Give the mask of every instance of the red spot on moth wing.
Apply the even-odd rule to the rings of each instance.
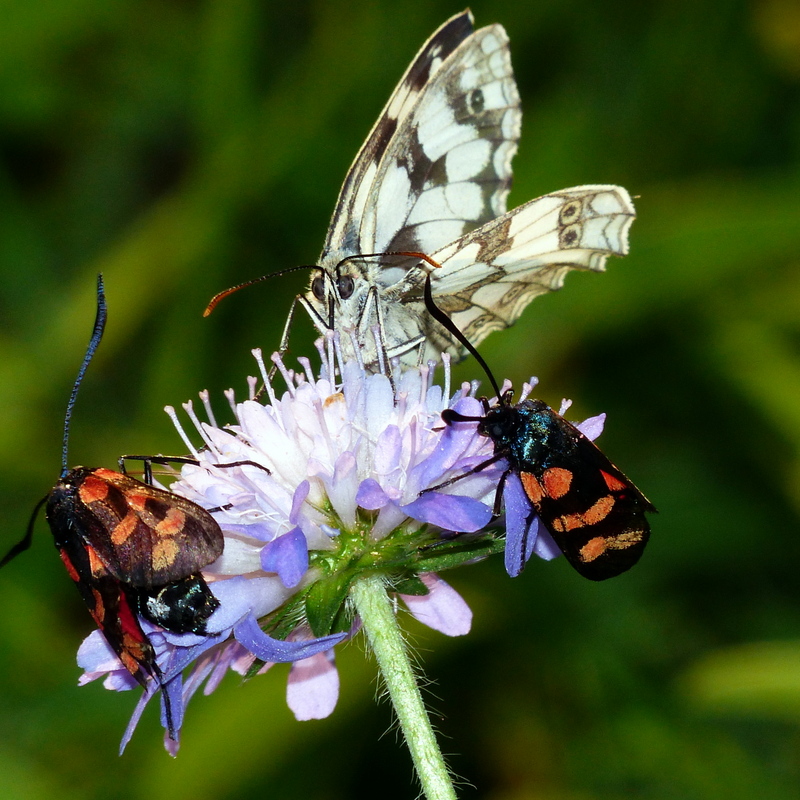
[[[71,579],[76,582],[80,582],[81,578],[64,549],[59,549],[59,555]]]
[[[105,630],[106,609],[103,594],[98,588],[92,586],[93,606],[89,609],[91,615],[101,630]]]
[[[616,535],[598,536],[591,539],[579,549],[579,559],[586,563],[591,562],[608,551],[613,550],[624,550],[639,544],[645,540],[649,529],[632,529]]]
[[[523,488],[530,502],[536,506],[540,505],[542,500],[546,495],[546,491],[532,473],[526,472],[520,472],[519,475]]]
[[[553,467],[548,469],[543,473],[542,478],[546,493],[551,499],[558,499],[566,495],[569,491],[573,478],[573,474],[571,470],[558,467]]]
[[[178,535],[185,529],[186,523],[186,514],[179,508],[172,508],[168,510],[166,516],[153,528],[158,536],[173,537]]]
[[[628,488],[628,483],[613,475],[603,470],[600,470],[603,478],[607,486],[610,491],[621,491]]]
[[[608,495],[601,498],[597,501],[585,512],[581,516],[585,525],[593,525],[599,523],[608,516],[615,504],[614,496]]]
[[[606,537],[598,536],[591,539],[584,545],[580,548],[579,555],[581,561],[586,562],[591,562],[605,553],[608,547]]]
[[[96,502],[101,502],[105,500],[108,494],[109,488],[108,482],[101,477],[97,477],[97,471],[86,476],[79,486],[78,491],[79,497],[82,503],[86,505]]]
[[[88,558],[90,571],[93,578],[96,578],[106,576],[108,573],[107,566],[93,546],[86,545],[85,548]]]
[[[558,532],[564,533],[573,530],[591,526],[597,524],[607,517],[616,503],[614,497],[610,495],[606,495],[594,503],[587,511],[580,513],[576,513],[554,518],[552,522],[552,527]]]
[[[111,541],[117,546],[124,544],[135,532],[140,523],[140,521],[136,514],[130,511],[111,531]]]
[[[139,513],[144,511],[150,495],[140,492],[129,491],[125,493],[125,498],[129,507],[136,512]]]

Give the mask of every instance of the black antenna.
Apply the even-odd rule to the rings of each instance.
[[[484,359],[447,315],[434,303],[431,290],[431,277],[429,272],[426,278],[424,289],[424,299],[426,307],[430,314],[457,339],[478,362],[486,373],[495,392],[499,402],[502,402],[501,391],[493,375]]]
[[[92,335],[70,396],[65,417],[62,451],[62,469],[60,478],[64,478],[68,472],[67,461],[67,456],[70,420],[79,388],[87,368],[102,337],[107,317],[107,311],[102,274],[98,274],[97,283],[97,310]],[[0,569],[22,552],[28,549],[31,544],[35,521],[41,508],[49,498],[49,494],[37,503],[31,516],[23,539],[13,546],[0,561]]]
[[[215,295],[209,302],[203,313],[204,318],[209,316],[220,301],[229,295],[239,290],[264,281],[269,278],[282,276],[292,272],[308,269],[320,269],[319,265],[299,265],[262,276],[258,278],[252,279],[222,291]]]
[[[83,360],[69,398],[65,417],[62,450],[62,462],[61,479],[68,473],[68,444],[70,423],[73,409],[82,380],[102,337],[107,319],[107,311],[102,274],[98,274],[97,283],[97,310],[92,334]]]

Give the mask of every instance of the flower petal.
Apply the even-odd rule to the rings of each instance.
[[[147,704],[160,687],[155,681],[150,681],[146,687],[135,707],[133,713],[124,733],[120,744],[119,755],[122,755],[126,747],[133,735],[144,710]]]
[[[287,683],[287,703],[297,720],[323,719],[329,716],[335,708],[339,693],[339,675],[334,660],[334,650],[328,650],[307,658],[294,662],[291,667]]]
[[[438,492],[426,492],[411,503],[401,506],[402,511],[412,518],[438,526],[446,530],[458,532],[474,532],[486,526],[492,518],[492,509],[480,501],[470,497],[445,494]]]
[[[358,506],[367,510],[379,510],[391,502],[388,496],[375,478],[367,478],[360,483],[356,496],[356,501]]]
[[[431,628],[449,636],[457,636],[466,635],[471,630],[472,611],[459,593],[437,575],[432,572],[418,576],[429,590],[429,595],[400,595],[412,615],[421,622]]]
[[[525,492],[519,477],[515,472],[508,472],[503,492],[506,520],[505,567],[510,577],[518,576],[533,552],[539,531],[539,519]]]
[[[346,633],[334,634],[316,639],[301,641],[292,641],[278,640],[268,636],[260,627],[253,615],[249,615],[234,627],[234,635],[237,641],[258,658],[266,662],[273,662],[282,663],[300,660],[332,647],[346,638]]]
[[[589,439],[594,440],[600,436],[603,430],[606,417],[606,413],[604,413],[588,418],[582,422],[576,424],[575,427]]]
[[[263,547],[261,554],[261,565],[264,571],[277,574],[284,586],[291,588],[298,585],[306,572],[309,564],[308,548],[305,536],[298,526],[278,537]]]

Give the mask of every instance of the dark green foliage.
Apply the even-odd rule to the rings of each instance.
[[[581,579],[564,563],[531,562],[519,579],[507,579],[499,557],[447,574],[476,611],[472,635],[452,641],[409,622],[443,717],[439,725],[455,771],[479,788],[462,790],[462,797],[530,798],[792,800],[800,777],[800,535],[800,10],[788,0],[570,3],[481,0],[471,5],[478,24],[506,25],[523,100],[523,135],[511,204],[579,183],[620,183],[638,198],[629,258],[611,261],[607,275],[571,275],[562,293],[537,299],[512,330],[492,335],[481,350],[497,374],[518,382],[537,373],[542,398],[555,406],[563,395],[577,399],[571,419],[609,412],[601,445],[659,508],[648,550],[635,570],[598,586]],[[459,7],[445,2],[329,2],[10,0],[0,27],[0,433],[3,551],[22,536],[30,509],[57,479],[63,408],[93,320],[95,274],[104,271],[109,305],[108,333],[77,402],[70,463],[111,466],[123,452],[175,453],[183,449],[161,409],[209,388],[220,420],[228,420],[222,390],[233,385],[244,398],[251,347],[276,348],[288,304],[307,279],[299,272],[227,298],[208,320],[199,315],[210,296],[229,285],[316,259],[344,172],[407,63],[430,32]],[[374,705],[374,667],[356,645],[339,650],[343,694],[334,717],[319,723],[296,723],[284,703],[285,666],[242,684],[229,676],[215,694],[191,701],[177,762],[166,757],[152,707],[123,759],[115,751],[136,697],[77,686],[74,653],[90,623],[42,525],[31,551],[0,573],[0,796],[11,798],[302,798],[415,797],[407,753],[388,735],[389,707]],[[311,355],[312,326],[299,315],[292,337],[292,354]],[[465,364],[457,379],[481,377],[474,364]]]

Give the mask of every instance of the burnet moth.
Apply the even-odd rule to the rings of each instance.
[[[91,338],[69,399],[64,424],[61,477],[50,493],[37,504],[24,537],[0,562],[0,568],[30,546],[36,516],[42,505],[62,561],[77,586],[95,622],[126,669],[143,686],[153,679],[161,689],[165,683],[152,645],[142,628],[139,616],[174,633],[206,633],[206,621],[219,605],[199,571],[221,556],[225,542],[219,525],[205,509],[186,499],[133,478],[124,473],[124,459],[120,459],[120,472],[104,468],[66,467],[70,421],[79,387],[104,331],[107,315],[102,276],[97,277],[97,313]],[[169,737],[177,738],[167,692],[162,693]],[[150,462],[163,463],[170,461],[197,463],[192,459],[155,457],[146,459],[145,475],[150,476]]]
[[[475,422],[479,433],[490,438],[494,444],[494,455],[465,474],[471,474],[503,459],[508,466],[500,481],[495,502],[495,513],[499,515],[505,483],[509,473],[517,474],[531,507],[526,532],[536,514],[572,567],[585,578],[598,581],[617,576],[638,562],[648,541],[650,529],[645,513],[657,510],[642,493],[602,452],[586,435],[540,400],[526,399],[516,404],[512,402],[513,391],[502,393],[485,361],[444,312],[433,303],[429,276],[425,284],[425,303],[429,313],[451,333],[476,359],[485,371],[498,399],[493,406],[483,397],[485,415],[481,417],[464,416],[448,408],[441,414],[446,423]],[[509,565],[514,575],[522,569],[528,547],[524,541],[519,551],[519,563]],[[437,490],[465,476],[461,475],[429,490]]]

